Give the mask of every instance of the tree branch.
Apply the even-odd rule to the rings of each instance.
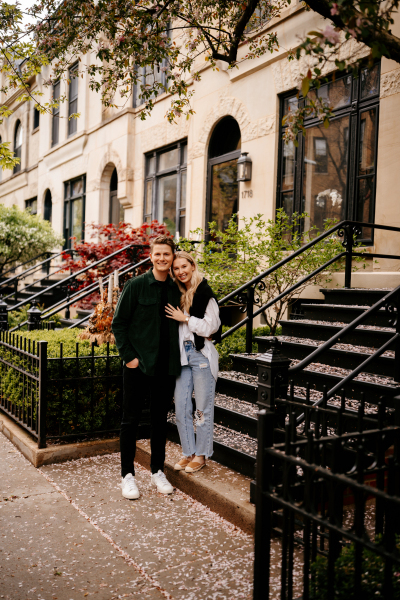
[[[370,47],[375,44],[378,43],[386,49],[386,55],[400,64],[400,39],[387,30],[377,26],[368,28],[368,34],[364,36],[356,35],[356,40]],[[333,22],[335,26],[346,31],[347,25],[339,15],[331,15],[331,4],[329,0],[306,0],[306,4],[314,11]],[[351,15],[356,19],[369,20],[367,16],[354,8]]]

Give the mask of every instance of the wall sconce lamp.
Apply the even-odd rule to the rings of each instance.
[[[237,181],[240,182],[250,181],[252,174],[252,159],[248,156],[248,152],[242,152],[242,153],[237,162]]]

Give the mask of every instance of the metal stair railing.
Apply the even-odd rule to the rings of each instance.
[[[353,251],[355,236],[360,235],[363,227],[400,233],[400,228],[383,225],[345,220],[336,225],[299,249],[286,257],[259,275],[222,298],[218,303],[221,306],[234,299],[241,303],[246,305],[247,316],[223,334],[222,339],[226,338],[237,330],[246,325],[246,353],[252,353],[252,335],[254,318],[296,289],[314,277],[341,258],[345,258],[345,288],[351,290],[352,258],[366,255]],[[264,279],[325,239],[336,232],[343,239],[342,243],[344,250],[303,278],[286,290],[262,306],[254,299],[256,286],[262,291],[266,286]],[[367,253],[368,257],[400,260],[400,256],[391,254]],[[260,307],[254,312],[254,305]]]
[[[63,279],[62,281],[54,283],[53,285],[47,287],[26,299],[13,306],[7,308],[7,312],[18,309],[26,304],[35,302],[42,295],[58,288],[65,287],[67,290],[67,297],[70,297],[70,284],[74,281],[76,284],[76,278],[80,275],[115,257],[132,248],[147,248],[149,245],[137,244],[129,244],[122,248],[85,267]],[[19,324],[21,328],[26,322]]]
[[[18,294],[50,277],[56,273],[63,271],[60,269],[54,273],[50,273],[50,265],[53,260],[69,252],[73,252],[73,249],[67,249],[55,254],[51,252],[51,256],[39,263],[33,265],[24,271],[6,280],[0,282],[0,287],[12,285],[14,286],[14,291],[3,298],[4,301],[14,296],[17,303]],[[26,276],[34,274],[38,269],[45,267],[47,272],[46,276],[37,281],[30,284],[18,291],[18,285]],[[47,252],[37,256],[33,261],[43,255],[47,255],[50,253]],[[22,266],[31,262],[31,260],[18,266]],[[13,270],[11,268],[7,273]]]
[[[13,267],[9,269],[5,272],[1,274],[0,278],[2,279],[3,277],[9,273],[13,272],[18,268],[22,267],[26,265],[36,261],[43,256],[48,256],[49,252],[44,252],[42,253],[41,253],[35,257]],[[6,281],[0,281],[0,288],[3,284],[7,283],[7,279]],[[33,268],[37,266],[36,262],[34,266],[33,264]]]

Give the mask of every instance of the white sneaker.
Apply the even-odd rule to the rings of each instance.
[[[168,481],[164,473],[160,469],[156,474],[152,474],[151,479],[151,483],[157,487],[157,491],[161,493],[168,494],[173,493],[174,488]]]
[[[129,499],[137,499],[140,497],[140,493],[136,483],[135,477],[130,473],[123,478],[121,483],[122,493],[123,497]]]

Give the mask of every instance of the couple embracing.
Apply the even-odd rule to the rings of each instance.
[[[126,282],[115,312],[112,327],[118,349],[124,363],[123,382],[123,410],[120,440],[121,457],[122,495],[129,499],[139,498],[140,494],[135,478],[134,464],[137,431],[145,399],[150,399],[151,437],[151,482],[160,493],[169,494],[173,492],[173,487],[164,474],[165,451],[167,430],[167,415],[174,397],[177,424],[182,447],[183,458],[175,465],[175,469],[192,473],[201,469],[213,452],[213,422],[215,389],[218,372],[218,354],[211,340],[211,336],[218,341],[222,333],[217,301],[207,282],[199,273],[196,263],[189,253],[176,250],[172,237],[159,236],[152,241],[150,258],[153,266],[148,272]],[[194,388],[196,408],[195,415],[196,435],[194,431],[192,396]]]

